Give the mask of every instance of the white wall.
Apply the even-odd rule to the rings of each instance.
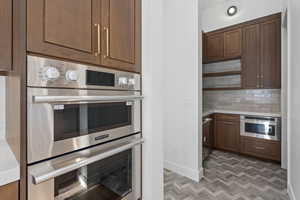
[[[202,166],[198,166],[202,158],[198,148],[202,149],[199,144],[202,132],[201,125],[199,122],[202,117],[201,106],[201,94],[202,86],[199,84],[201,80],[201,68],[198,63],[201,63],[199,48],[199,25],[198,16],[199,18],[198,0],[164,0],[164,64],[163,69],[164,79],[163,96],[164,102],[164,163],[166,168],[197,181],[199,180],[199,172],[201,175]]]
[[[300,60],[300,39],[299,41],[300,29],[299,23],[300,15],[300,0],[289,0],[289,17],[288,21],[289,47],[289,76],[288,78],[289,82],[288,89],[289,87],[288,95],[289,93],[288,116],[288,140],[289,152],[288,185],[288,189],[291,199],[292,200],[300,200],[300,154],[299,156],[300,148],[299,142],[300,140],[300,78],[299,80],[300,70],[299,66]]]
[[[281,12],[282,8],[283,0],[204,0],[206,3],[205,7],[204,7],[202,20],[203,30],[206,32],[214,30],[232,25],[264,16],[265,16],[279,12]],[[236,5],[239,10],[238,14],[232,17],[227,16],[226,12],[228,7],[232,5]]]
[[[163,200],[163,123],[162,98],[163,92],[162,88],[163,84],[163,78],[162,69],[163,71],[162,59],[163,55],[162,34],[163,27],[162,22],[163,16],[162,18],[163,1],[159,0],[152,0],[150,1],[146,0],[142,2],[143,7],[142,10],[142,22],[143,26],[142,33],[142,57],[143,63],[142,67],[143,75],[143,94],[145,98],[143,102],[143,135],[145,139],[145,143],[143,147],[143,200]]]
[[[6,111],[5,106],[5,77],[1,76],[0,77],[0,140],[4,139],[5,137],[5,109]]]

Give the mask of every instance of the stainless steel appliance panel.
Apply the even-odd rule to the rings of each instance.
[[[117,200],[138,200],[141,196],[141,145],[143,141],[140,134],[131,136],[85,150],[74,153],[57,158],[37,164],[28,167],[28,200],[62,200],[72,198],[78,196],[86,192],[88,193],[96,187],[100,186],[110,190],[114,186],[109,183],[105,182],[105,176],[102,175],[107,170],[111,170],[111,168],[104,165],[112,161],[118,162],[118,158],[113,156],[117,156],[122,153],[130,151],[130,163],[124,163],[125,165],[129,164],[131,171],[126,174],[129,181],[129,187],[128,192],[120,194],[122,198],[118,197]],[[80,174],[75,174],[76,180],[69,181],[65,180],[61,185],[57,184],[57,178],[73,179],[69,173],[74,173],[74,171],[79,170]],[[111,178],[115,180],[115,186],[117,186],[124,183],[122,179],[116,179],[117,175],[113,174]],[[94,179],[91,177],[86,177],[90,170],[92,176],[100,176],[100,178]],[[114,191],[108,191],[115,196],[119,193]],[[96,194],[98,198],[101,198],[101,191]],[[96,175],[95,174],[95,168],[89,166],[94,165],[94,167],[96,163]],[[101,163],[103,160],[106,163]],[[58,190],[60,186],[62,189]]]
[[[64,88],[98,89],[119,90],[135,90],[139,91],[141,86],[141,78],[139,74],[114,70],[96,66],[86,65],[75,63],[52,59],[39,57],[35,56],[28,56],[27,59],[28,64],[27,81],[27,85],[31,87]],[[105,86],[100,86],[87,84],[87,71],[102,72],[112,74],[114,77],[114,86],[107,85]]]
[[[241,121],[240,132],[242,136],[253,137],[269,140],[280,141],[281,139],[281,127],[280,118],[269,117],[251,116],[241,116]]]
[[[28,157],[28,164],[77,150],[97,144],[105,142],[132,134],[137,133],[141,131],[141,95],[139,91],[120,91],[98,90],[85,90],[63,89],[30,88],[29,88],[28,89],[28,131],[28,147],[27,151]],[[86,134],[66,139],[56,140],[54,132],[54,117],[56,110],[63,109],[69,105],[78,106],[84,105],[112,103],[115,102],[120,102],[131,106],[131,123],[127,125],[94,132],[90,134]],[[80,122],[86,123],[87,119],[84,113],[80,113],[80,118],[84,118]],[[84,124],[79,126],[88,126]],[[70,117],[72,117],[72,113],[70,113]]]

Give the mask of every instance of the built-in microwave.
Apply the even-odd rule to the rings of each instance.
[[[254,137],[269,140],[281,141],[281,122],[280,118],[272,117],[249,116],[248,116],[241,116],[241,128],[240,132],[242,136]]]

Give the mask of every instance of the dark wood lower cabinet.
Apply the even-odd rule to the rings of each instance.
[[[249,137],[241,137],[241,153],[248,155],[254,156],[260,158],[272,160],[277,161],[281,161],[281,145],[280,141],[273,141],[255,138]]]
[[[240,136],[240,115],[219,114],[215,114],[214,117],[215,124],[213,137],[215,142],[214,148],[218,149],[246,155],[253,156],[258,158],[276,161],[281,161],[281,141],[274,141],[249,137]],[[207,134],[207,127],[203,126],[204,136]]]
[[[19,191],[18,187],[19,183],[17,182],[13,182],[15,183],[11,183],[3,186],[0,186],[0,199],[7,200],[18,200],[19,198]]]
[[[239,115],[232,115],[216,114],[215,131],[215,147],[218,149],[230,151],[235,152],[239,152],[240,146],[240,122]]]

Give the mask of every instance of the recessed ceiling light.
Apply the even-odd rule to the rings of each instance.
[[[230,6],[227,10],[227,14],[230,16],[234,16],[238,11],[238,10],[237,6]]]

